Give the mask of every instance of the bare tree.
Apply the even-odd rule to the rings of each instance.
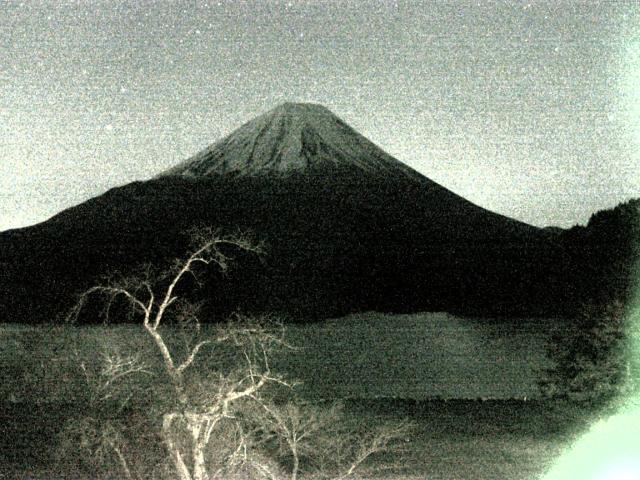
[[[193,235],[193,249],[186,259],[177,261],[171,269],[154,275],[148,266],[141,275],[114,280],[92,287],[81,295],[69,318],[74,321],[91,297],[98,294],[106,297],[104,315],[108,320],[113,302],[122,298],[128,306],[130,313],[140,319],[144,330],[152,340],[161,362],[161,369],[170,381],[170,388],[174,401],[169,403],[161,414],[161,429],[164,442],[177,476],[181,480],[208,480],[212,478],[206,464],[206,451],[214,431],[224,419],[233,419],[233,406],[240,401],[255,398],[258,392],[270,383],[287,384],[282,378],[272,373],[269,364],[269,355],[273,348],[284,345],[282,329],[274,329],[264,319],[249,320],[238,315],[229,323],[219,326],[210,336],[202,338],[198,306],[181,300],[178,291],[180,283],[188,276],[196,278],[199,266],[214,266],[223,271],[228,268],[230,258],[223,248],[259,253],[262,247],[241,236],[224,236],[210,230],[200,230]],[[188,375],[203,350],[234,349],[242,362],[208,375],[205,382],[201,377],[189,384]],[[103,363],[106,374],[95,390],[101,395],[109,395],[110,388],[121,378],[148,370],[134,358],[108,358]],[[162,327],[170,320],[188,325],[193,333],[181,353],[173,347]],[[131,477],[130,470],[123,461],[123,470]],[[185,446],[184,431],[188,440]]]
[[[358,432],[348,426],[343,411],[343,405],[337,402],[328,407],[320,405],[289,402],[280,405],[262,401],[257,404],[264,414],[259,421],[264,441],[275,440],[280,457],[290,457],[290,480],[297,480],[302,468],[303,460],[307,471],[314,471],[338,480],[343,480],[354,475],[369,457],[375,454],[388,451],[411,434],[414,426],[408,422],[386,423],[368,432]]]
[[[279,445],[277,457],[290,459],[289,479],[297,480],[305,462],[305,473],[334,473],[334,477],[341,480],[351,476],[371,455],[389,449],[391,443],[408,435],[410,426],[405,423],[386,425],[369,432],[359,433],[345,428],[340,405],[329,407],[272,402],[265,392],[270,385],[290,388],[294,385],[272,371],[269,358],[275,348],[290,347],[285,343],[283,326],[267,316],[250,319],[236,314],[229,322],[204,329],[200,328],[201,305],[185,300],[181,284],[188,277],[196,280],[203,267],[211,266],[226,271],[231,259],[226,249],[260,254],[263,248],[243,236],[223,236],[212,230],[200,230],[194,234],[192,251],[166,271],[158,272],[148,265],[139,275],[110,279],[85,291],[69,315],[69,320],[77,320],[85,305],[97,295],[104,296],[104,318],[108,320],[117,302],[119,311],[125,306],[130,319],[139,321],[152,346],[151,352],[125,354],[113,345],[102,354],[98,368],[93,370],[78,357],[77,364],[89,387],[91,402],[115,402],[122,407],[135,397],[145,397],[148,402],[141,407],[152,417],[159,418],[159,434],[170,465],[169,477],[181,480],[202,480],[227,479],[237,475],[247,478],[281,479],[283,467],[263,454],[268,443]],[[146,477],[134,464],[126,446],[124,427],[112,419],[100,423],[95,417],[89,417],[71,427],[75,437],[100,460],[109,458],[118,464],[122,475],[128,480],[135,480]],[[130,381],[149,375],[159,377],[152,388],[143,392],[130,385]]]

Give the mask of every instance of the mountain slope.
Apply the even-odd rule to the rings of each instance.
[[[217,174],[260,175],[285,175],[294,172],[312,172],[332,170],[359,170],[365,174],[388,175],[401,175],[418,180],[424,180],[422,176],[392,157],[354,130],[323,106],[303,103],[285,103],[248,122],[223,139],[191,158],[162,174],[201,177]]]
[[[223,277],[212,271],[198,297],[206,300],[212,319],[234,310],[279,312],[299,321],[370,310],[401,312],[436,310],[470,314],[535,315],[563,313],[548,285],[551,278],[560,287],[563,280],[553,276],[550,266],[563,261],[563,248],[557,240],[559,234],[539,229],[480,208],[402,164],[348,127],[322,106],[289,103],[253,120],[194,157],[151,180],[122,186],[63,212],[39,225],[0,234],[0,314],[4,321],[50,321],[70,306],[76,293],[95,283],[100,276],[114,270],[127,273],[137,263],[164,265],[187,250],[187,230],[207,224],[227,231],[248,230],[267,244],[267,255],[261,261],[249,256],[238,256],[235,269]],[[562,288],[561,302],[567,303],[568,289]]]

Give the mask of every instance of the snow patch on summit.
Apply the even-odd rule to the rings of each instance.
[[[310,170],[321,171],[330,167],[357,169],[370,173],[387,174],[400,174],[417,179],[425,179],[420,174],[389,155],[357,132],[326,108],[320,105],[304,103],[285,103],[243,125],[226,137],[189,159],[163,173],[162,176],[173,175],[196,177],[230,173],[244,175],[285,174]]]

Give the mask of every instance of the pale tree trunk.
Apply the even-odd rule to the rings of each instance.
[[[194,415],[189,417],[188,422],[192,440],[193,480],[208,480],[208,476],[205,463],[204,450],[205,448],[203,427],[205,427],[206,419],[201,416],[203,415]]]
[[[299,459],[297,451],[297,448],[294,446],[292,449],[293,459],[293,463],[291,476],[291,480],[297,480],[297,478],[299,467]]]
[[[193,469],[193,480],[208,480],[209,476],[206,468],[204,454],[204,448],[199,444],[194,447],[193,456],[193,460],[194,464]]]
[[[174,439],[173,432],[171,431],[171,427],[176,414],[170,413],[172,414],[165,414],[163,418],[163,434],[165,443],[173,461],[179,480],[193,480],[190,472],[183,459],[178,446],[175,444]]]
[[[210,478],[207,468],[205,456],[205,451],[210,439],[212,431],[222,417],[221,415],[217,415],[193,413],[172,413],[164,415],[163,430],[164,438],[180,480],[209,480]],[[176,418],[181,418],[185,420],[187,430],[191,438],[191,452],[192,467],[190,471],[184,460],[182,453],[175,441],[175,432],[172,428],[173,422]]]

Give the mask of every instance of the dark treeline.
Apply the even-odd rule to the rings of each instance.
[[[375,310],[387,312],[444,311],[466,315],[509,316],[569,316],[585,301],[630,297],[634,263],[639,259],[639,199],[593,215],[587,226],[567,230],[535,228],[479,208],[433,182],[359,175],[352,172],[334,172],[321,178],[308,173],[283,177],[216,177],[197,180],[171,177],[129,184],[67,210],[38,226],[0,233],[0,321],[35,323],[60,320],[81,291],[98,282],[102,275],[116,271],[126,274],[142,263],[167,266],[173,258],[186,254],[189,229],[209,224],[225,232],[246,231],[267,245],[263,258],[241,254],[224,276],[212,270],[198,295],[206,300],[208,317],[215,321],[234,311],[281,313],[293,321],[319,319],[360,311]],[[97,321],[98,315],[84,317],[85,322]]]

